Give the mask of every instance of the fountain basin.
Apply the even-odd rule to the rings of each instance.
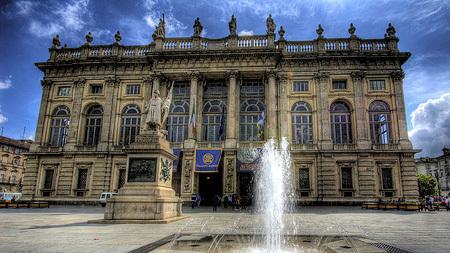
[[[264,253],[268,251],[265,248],[265,236],[261,235],[225,234],[177,234],[154,243],[155,247],[151,249],[151,252],[164,253],[162,252],[181,253],[205,252],[212,253]],[[332,253],[343,253],[356,252],[379,253],[394,252],[409,253],[407,251],[400,249],[362,237],[356,236],[337,236],[333,235],[327,236],[303,235],[285,235],[282,237],[283,243],[280,253],[311,253],[315,252]]]

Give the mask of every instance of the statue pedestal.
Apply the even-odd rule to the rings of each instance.
[[[175,192],[172,188],[172,178],[173,160],[177,158],[172,154],[169,142],[164,138],[164,134],[160,131],[146,130],[136,137],[136,141],[126,150],[127,156],[127,181],[123,187],[116,196],[107,201],[104,217],[104,222],[110,221],[110,223],[140,223],[165,223],[183,218],[181,215],[181,200],[175,196]]]

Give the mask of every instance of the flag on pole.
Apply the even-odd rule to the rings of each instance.
[[[194,99],[193,107],[190,119],[189,124],[192,128],[193,130],[194,138],[195,140],[197,135],[196,132],[196,104]]]
[[[259,119],[257,123],[257,127],[258,131],[257,136],[261,139],[265,138],[264,137],[264,130],[265,118],[265,114],[263,110],[260,115]]]
[[[225,136],[223,136],[225,132],[225,108],[222,104],[222,112],[220,121],[219,136],[221,137],[219,138],[223,140],[224,139],[223,137]]]

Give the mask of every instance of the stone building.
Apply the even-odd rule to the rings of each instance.
[[[23,154],[29,151],[31,141],[27,140],[17,140],[2,136],[0,136],[0,156],[1,160],[0,167],[0,192],[22,192],[22,180],[26,165],[26,156]]]
[[[413,149],[407,135],[405,108],[403,96],[403,65],[411,53],[399,51],[394,27],[389,24],[383,39],[362,39],[356,36],[355,27],[351,24],[348,37],[330,39],[325,37],[323,28],[319,25],[316,38],[309,41],[286,41],[283,27],[275,34],[275,24],[271,16],[267,20],[267,34],[241,37],[236,34],[236,18],[229,22],[230,35],[224,38],[214,39],[201,37],[202,26],[199,20],[195,21],[193,37],[169,38],[165,36],[165,21],[161,19],[153,35],[153,41],[150,45],[134,46],[121,46],[121,34],[117,32],[114,43],[109,45],[94,45],[92,33],[88,33],[85,44],[76,48],[62,47],[58,36],[54,38],[49,60],[35,64],[45,74],[41,84],[43,89],[35,142],[32,146],[25,178],[24,194],[57,201],[94,201],[102,191],[117,191],[126,181],[126,157],[122,149],[132,142],[141,128],[145,106],[154,90],[159,90],[162,97],[167,95],[169,86],[173,83],[172,105],[167,123],[168,139],[179,159],[174,169],[173,185],[180,197],[188,202],[193,193],[201,194],[207,201],[213,195],[239,194],[244,201],[251,201],[252,184],[258,158],[257,151],[268,139],[286,137],[291,144],[293,181],[299,201],[348,202],[390,198],[416,199],[418,195]],[[217,169],[211,172],[200,171],[194,158],[197,151],[219,148],[221,156]]]
[[[439,156],[435,157],[421,157],[415,160],[416,166],[417,174],[430,175],[436,178],[439,184],[440,191],[450,192],[450,148],[443,148],[443,154]]]

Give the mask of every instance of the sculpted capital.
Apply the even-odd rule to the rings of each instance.
[[[234,78],[238,78],[239,74],[239,71],[235,70],[230,70],[226,72],[225,75],[227,79]]]
[[[120,84],[120,79],[115,77],[108,77],[106,78],[105,79],[105,83],[108,85],[112,86],[116,86]]]
[[[402,70],[398,70],[391,73],[392,80],[393,79],[395,81],[400,81],[404,79],[405,75],[403,71]]]
[[[77,87],[83,87],[85,84],[86,83],[86,79],[82,77],[77,77],[79,78],[75,78],[73,81],[74,85]]]
[[[277,72],[274,70],[266,70],[265,72],[265,76],[268,78],[276,78],[277,76]]]
[[[314,74],[314,78],[316,81],[317,82],[323,82],[328,81],[329,77],[329,73],[327,72],[319,72]]]
[[[201,79],[202,79],[202,74],[198,71],[192,71],[188,73],[189,76],[191,80],[197,80],[197,81]]]
[[[362,80],[365,76],[365,72],[361,71],[354,71],[353,73],[352,71],[350,75],[353,81],[358,81]]]
[[[49,86],[54,82],[52,80],[44,79],[45,80],[41,80],[41,86],[46,87],[44,86]]]

